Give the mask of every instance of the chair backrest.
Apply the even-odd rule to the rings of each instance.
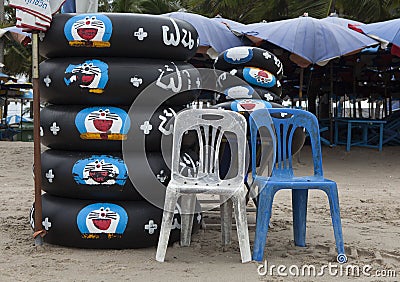
[[[220,184],[226,180],[221,180],[219,174],[219,156],[222,139],[224,135],[231,146],[231,155],[237,157],[235,162],[237,166],[235,172],[237,173],[231,178],[226,181],[239,181],[243,183],[245,171],[246,133],[246,129],[247,125],[244,117],[236,112],[217,109],[189,109],[179,113],[175,118],[174,127],[172,158],[172,169],[171,179],[178,181],[183,181],[193,183],[201,182],[203,180],[214,180]],[[196,170],[190,175],[183,175],[181,169],[181,146],[184,135],[189,131],[193,131],[197,132],[198,143],[199,147],[199,161]]]
[[[299,109],[277,108],[271,109],[261,109],[252,113],[251,118],[250,129],[253,134],[263,123],[262,119],[269,114],[271,117],[274,125],[276,141],[276,162],[272,172],[272,176],[282,176],[293,177],[292,146],[293,136],[297,128],[302,127],[308,132],[311,142],[313,163],[314,167],[314,176],[323,177],[322,160],[319,126],[316,116],[309,112]],[[252,146],[252,152],[253,150],[255,146]],[[252,133],[251,139],[254,138]]]

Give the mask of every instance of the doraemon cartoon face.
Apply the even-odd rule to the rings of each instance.
[[[99,209],[91,211],[86,217],[86,225],[90,233],[115,233],[118,224],[120,219],[120,215],[113,211],[108,207],[100,207]]]
[[[246,81],[251,84],[266,88],[268,88],[273,87],[276,83],[276,79],[274,75],[267,71],[259,68],[253,67],[245,67],[243,70],[243,76]]]
[[[263,100],[253,99],[243,99],[241,100],[236,100],[231,104],[231,108],[233,111],[240,112],[251,112],[259,109],[272,108],[272,105],[268,102]]]
[[[110,43],[109,41],[112,34],[112,22],[107,16],[99,14],[81,14],[83,15],[78,15],[71,18],[67,21],[64,27],[64,33],[68,41],[70,46],[81,47],[110,47]]]
[[[75,65],[69,65],[65,72],[64,82],[69,86],[74,83],[78,84],[80,88],[85,88],[94,93],[102,93],[108,81],[108,65],[100,60],[88,60],[81,64]]]
[[[241,85],[237,86],[234,86],[227,89],[225,89],[224,94],[226,95],[226,99],[241,99],[252,98],[253,92],[254,94],[254,90],[251,86],[245,85]]]
[[[116,157],[104,155],[94,155],[89,158],[80,160],[75,163],[72,170],[74,177],[75,181],[79,184],[88,185],[112,185],[116,184],[121,186],[125,184],[127,177],[127,171],[126,166],[122,159]]]
[[[121,235],[124,233],[128,220],[128,216],[125,210],[120,206],[114,204],[108,203],[97,203],[89,205],[84,208],[78,213],[77,220],[77,224],[80,231],[85,238],[99,238],[97,237],[90,237],[86,235],[93,234],[100,234],[100,233]]]
[[[127,132],[130,127],[130,118],[124,110],[114,107],[93,107],[91,108],[86,108],[78,113],[75,119],[75,124],[80,133],[80,138],[85,139],[117,140],[125,140],[127,137]]]
[[[240,46],[242,47],[236,47],[229,49],[224,52],[224,60],[229,63],[234,64],[241,64],[249,62],[253,57],[253,49],[254,48],[250,47]]]

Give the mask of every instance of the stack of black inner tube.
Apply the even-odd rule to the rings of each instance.
[[[163,211],[142,197],[140,190],[152,187],[136,187],[134,183],[144,183],[147,179],[130,179],[122,150],[122,143],[127,142],[128,146],[138,150],[135,143],[129,143],[129,138],[136,135],[145,136],[146,159],[133,157],[134,162],[129,165],[137,170],[143,169],[145,161],[149,164],[154,175],[164,186],[168,183],[170,171],[161,153],[160,138],[171,135],[171,127],[165,127],[166,122],[198,96],[199,76],[194,67],[184,61],[193,57],[198,46],[198,36],[196,31],[189,23],[160,16],[132,14],[61,14],[54,16],[51,28],[45,33],[40,35],[40,54],[47,59],[40,64],[40,86],[41,100],[48,104],[41,112],[41,143],[50,148],[42,153],[42,185],[45,192],[42,197],[43,213],[42,224],[47,232],[44,240],[49,243],[80,248],[137,248],[157,245]],[[145,101],[160,100],[160,94],[166,97],[177,94],[158,105],[136,106],[139,118],[132,120],[129,109],[144,92],[147,96]],[[178,205],[170,238],[171,242],[178,241],[180,234],[180,209]],[[194,231],[199,228],[201,216],[194,216]],[[154,92],[145,91],[149,85],[159,90]],[[147,120],[139,119],[150,114],[151,118]]]

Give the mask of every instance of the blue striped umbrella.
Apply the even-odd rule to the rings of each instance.
[[[400,18],[396,19],[386,21],[368,24],[358,27],[360,29],[366,34],[371,37],[379,41],[386,41],[386,43],[392,43],[393,45],[391,50],[392,54],[400,57]]]
[[[10,125],[13,124],[17,124],[21,123],[21,116],[19,115],[11,115],[13,116],[8,116],[6,119],[6,124]],[[22,122],[31,122],[34,121],[30,118],[28,118],[22,117]]]

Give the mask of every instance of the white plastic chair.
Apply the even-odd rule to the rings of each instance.
[[[181,195],[181,246],[190,246],[191,232],[196,199],[196,194],[201,193],[220,195],[221,209],[221,224],[222,242],[224,246],[230,243],[232,219],[232,203],[234,208],[241,259],[243,263],[251,261],[251,257],[246,212],[246,189],[244,185],[246,142],[246,121],[243,116],[235,112],[216,109],[191,109],[179,113],[175,119],[173,140],[171,180],[167,187],[161,228],[156,257],[157,261],[163,262],[165,257],[173,218],[174,209],[178,199]],[[199,163],[197,169],[190,175],[183,175],[180,170],[180,155],[182,138],[185,132],[193,130],[197,132],[199,147]],[[226,179],[220,179],[219,172],[219,151],[223,135],[227,140],[231,148],[231,168]]]

